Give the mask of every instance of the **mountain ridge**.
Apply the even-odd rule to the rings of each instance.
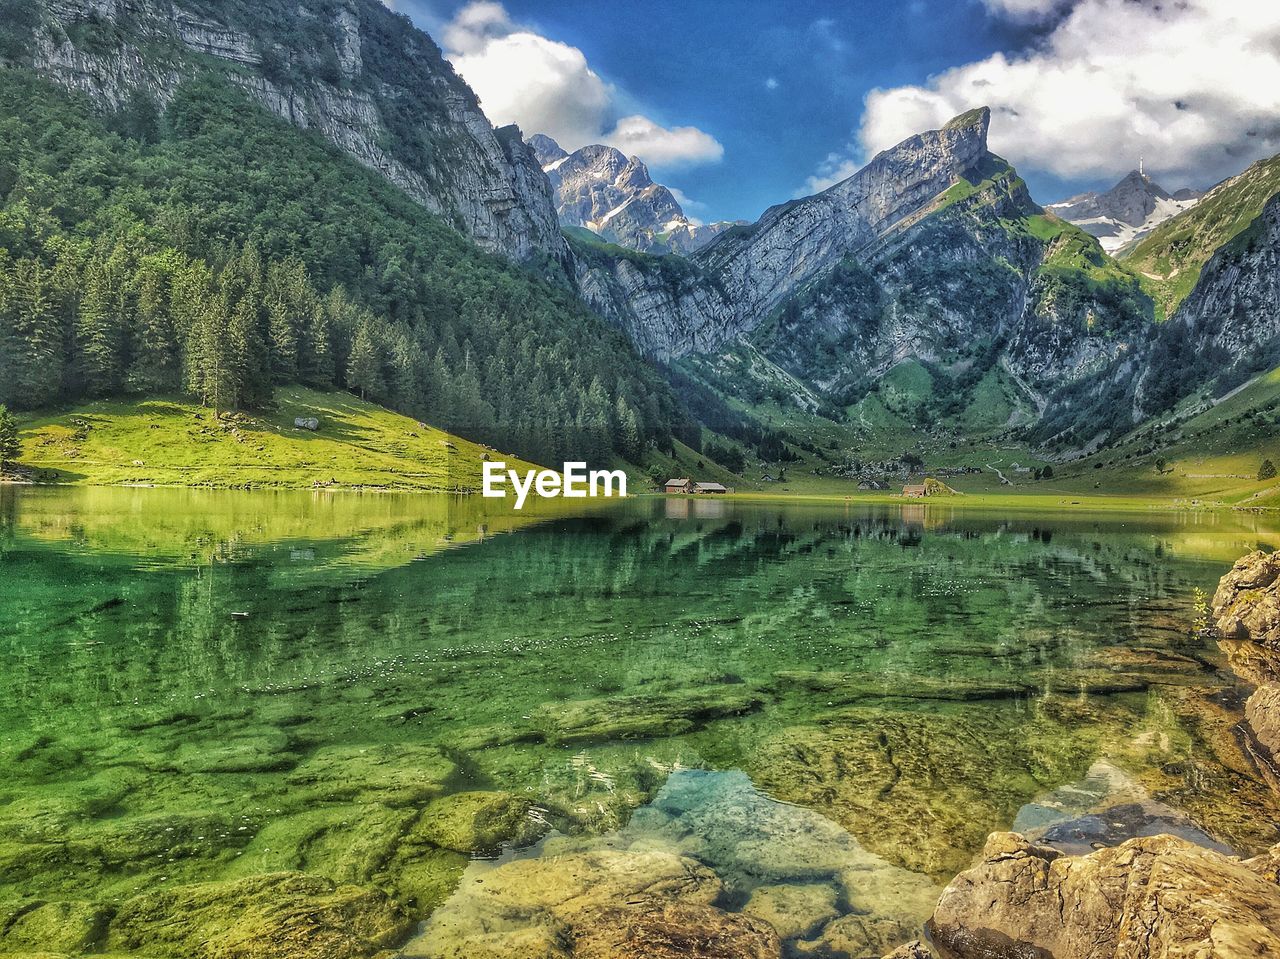
[[[725,222],[704,224],[690,218],[671,189],[652,180],[647,165],[636,156],[628,157],[615,147],[599,144],[586,145],[570,153],[544,134],[535,134],[528,142],[550,182],[561,224],[585,228],[610,242],[645,253],[691,253],[734,224]]]
[[[69,89],[82,91],[110,110],[122,110],[145,96],[163,108],[184,78],[210,64],[267,109],[301,129],[315,131],[473,238],[483,248],[522,262],[545,256],[562,261],[566,255],[545,178],[516,127],[493,128],[482,113],[477,99],[427,35],[376,0],[344,0],[286,11],[279,5],[229,2],[213,15],[208,7],[188,0],[14,0],[38,13],[25,62]]]

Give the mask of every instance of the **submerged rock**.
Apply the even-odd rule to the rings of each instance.
[[[775,959],[781,954],[777,934],[765,923],[714,908],[724,886],[712,871],[691,859],[665,852],[596,850],[513,860],[474,877],[431,917],[423,933],[402,950],[404,959],[590,959],[704,957],[722,959]]]
[[[532,801],[504,792],[473,791],[453,794],[434,801],[426,808],[412,830],[410,839],[463,853],[496,851],[503,843],[512,842],[518,846],[532,842],[545,828],[545,824],[530,818]]]
[[[110,924],[106,945],[108,950],[184,956],[193,959],[255,959],[272,956],[288,956],[292,959],[364,959],[391,947],[409,932],[410,920],[402,910],[381,891],[352,885],[338,885],[326,879],[299,873],[275,873],[231,881],[193,884],[145,894],[124,902]]]
[[[306,788],[311,797],[327,801],[347,801],[352,800],[381,802],[390,805],[414,805],[434,798],[444,792],[444,785],[456,773],[456,765],[438,747],[406,744],[335,746],[322,748],[288,775],[290,785]]]
[[[576,928],[570,955],[575,959],[778,959],[782,953],[777,933],[768,923],[748,915],[727,913],[707,904],[667,903],[634,907],[630,906],[606,908],[585,913]]]
[[[752,759],[752,775],[762,788],[781,799],[821,810],[856,836],[861,843],[893,864],[945,879],[967,866],[991,830],[1006,826],[1024,803],[1043,788],[1027,771],[1044,758],[1029,755],[1024,731],[1016,737],[993,722],[978,723],[957,715],[846,709],[822,725],[791,727],[763,744]]]
[[[782,939],[801,939],[814,935],[825,925],[839,915],[836,900],[836,890],[828,885],[807,884],[765,886],[756,889],[743,909],[744,913],[763,919],[776,930]]]
[[[714,719],[745,714],[762,707],[764,699],[753,691],[732,685],[546,704],[539,709],[535,717],[549,742],[558,743],[598,742],[680,735],[697,729]]]
[[[1194,956],[1198,959],[1234,959],[1280,955],[1280,845],[1264,856],[1242,861],[1170,836],[1135,839],[1082,857],[1067,857],[1048,847],[1032,845],[1015,832],[991,835],[978,865],[957,877],[945,890],[929,923],[935,942],[956,959],[1022,959],[1051,956],[1055,959],[1135,959],[1159,956]]]
[[[82,901],[34,903],[24,908],[11,910],[0,907],[0,948],[7,952],[26,950],[77,953],[86,951],[93,947],[105,933],[111,910],[100,905]]]
[[[835,920],[827,925],[815,940],[795,944],[793,951],[797,956],[808,959],[874,959],[898,943],[920,933],[919,923],[905,923],[892,917],[854,913]]]

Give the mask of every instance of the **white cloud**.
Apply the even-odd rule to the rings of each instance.
[[[544,132],[570,151],[589,143],[606,143],[657,166],[675,166],[719,161],[724,149],[712,135],[691,126],[667,128],[641,114],[621,115],[625,95],[594,72],[580,49],[543,36],[513,22],[502,4],[491,0],[475,0],[463,7],[442,31],[441,38],[448,59],[476,93],[488,118],[497,125],[517,123],[526,135]]]
[[[817,171],[806,180],[804,187],[796,192],[795,196],[799,197],[819,193],[851,176],[861,168],[862,164],[853,158],[839,153],[830,153],[819,165]]]
[[[1070,4],[1073,0],[982,0],[983,5],[994,15],[1021,22],[1042,22],[1056,15]]]
[[[703,225],[702,221],[691,215],[693,211],[703,211],[707,210],[707,204],[692,198],[677,187],[666,185],[668,189],[685,212],[686,216],[694,226]]]
[[[771,91],[779,89],[780,84],[777,78],[770,76],[765,79],[764,84],[766,88]]]
[[[664,128],[641,114],[620,118],[613,130],[605,134],[605,141],[629,155],[636,155],[650,163],[660,165],[688,163],[716,162],[723,158],[724,148],[714,137],[694,127]]]
[[[1268,0],[1184,0],[1160,4],[1118,0],[1081,0],[1030,50],[1015,56],[1000,54],[943,72],[924,85],[873,91],[868,97],[858,139],[866,157],[919,131],[934,128],[952,116],[983,103],[992,107],[991,148],[1016,164],[1070,178],[1121,176],[1145,156],[1147,169],[1173,189],[1188,183],[1202,187],[1236,171],[1258,158],[1280,152],[1280,5]],[[1000,8],[1046,7],[1028,0],[983,0]]]

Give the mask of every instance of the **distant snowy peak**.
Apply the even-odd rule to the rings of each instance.
[[[638,157],[628,157],[614,147],[596,144],[568,153],[547,135],[535,134],[528,142],[552,185],[557,213],[562,224],[586,228],[610,242],[644,252],[691,252],[733,224],[722,223],[705,225],[687,216],[672,191],[664,185],[654,183],[645,164]]]
[[[1096,237],[1107,252],[1116,253],[1145,236],[1159,224],[1193,206],[1203,194],[1186,188],[1170,194],[1145,174],[1136,170],[1131,172],[1112,188],[1104,193],[1088,192],[1048,206],[1049,210]]]

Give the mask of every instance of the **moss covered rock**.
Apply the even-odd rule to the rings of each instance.
[[[554,743],[600,742],[677,735],[696,730],[713,719],[750,713],[764,704],[764,698],[754,691],[739,685],[731,684],[597,699],[550,703],[541,706],[535,716],[548,741]]]
[[[463,853],[494,851],[507,841],[526,846],[545,830],[545,823],[529,818],[533,801],[504,792],[473,791],[453,794],[434,801],[426,808],[411,831],[412,840]]]
[[[94,903],[82,901],[62,901],[29,905],[21,910],[15,910],[0,928],[0,943],[5,951],[24,950],[75,953],[86,951],[93,947],[104,935],[112,911],[108,908]]]
[[[355,800],[393,805],[416,805],[440,795],[444,790],[444,785],[456,772],[455,764],[437,747],[412,744],[380,745],[347,745],[322,748],[288,775],[287,780],[291,785],[304,789],[309,797],[330,802]]]
[[[186,885],[138,896],[123,903],[111,922],[106,943],[109,950],[178,955],[199,959],[265,959],[269,956],[296,959],[364,959],[393,946],[410,931],[411,919],[388,897],[378,890],[350,885],[338,885],[326,879],[298,873],[276,873],[237,880]]]

